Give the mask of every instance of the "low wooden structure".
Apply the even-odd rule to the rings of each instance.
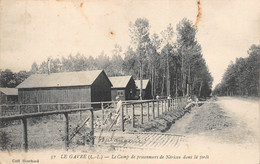
[[[152,98],[151,84],[149,79],[143,79],[142,82],[142,99],[152,99],[153,97]],[[138,97],[140,97],[140,94],[141,84],[140,80],[135,80],[135,83],[137,87],[137,92],[136,92]]]
[[[136,93],[136,87],[135,82],[132,76],[117,76],[113,77],[109,77],[110,80],[113,86],[112,85],[111,92],[111,96],[113,101],[116,100],[117,95],[118,96],[120,100],[131,100],[135,99]]]
[[[14,104],[18,102],[18,89],[14,88],[0,88],[0,105],[5,104]]]
[[[86,102],[90,102],[111,101],[111,87],[112,85],[106,74],[103,70],[98,70],[94,71],[70,72],[57,73],[45,74],[36,74],[32,75],[19,85],[17,86],[18,90],[18,97],[19,103],[24,104],[30,104],[53,103],[57,103]]]

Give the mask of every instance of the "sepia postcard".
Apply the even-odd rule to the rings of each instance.
[[[49,163],[92,163],[141,163],[216,164],[260,164],[260,131],[259,90],[260,50],[260,5],[259,0],[98,0],[0,0],[0,164]]]

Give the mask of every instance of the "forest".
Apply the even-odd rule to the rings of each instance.
[[[221,83],[216,86],[213,93],[216,95],[223,96],[259,96],[259,72],[260,50],[260,45],[252,45],[247,52],[249,56],[245,58],[237,58],[235,62],[236,63],[231,62],[223,75]]]
[[[132,22],[129,23],[129,33],[131,40],[126,51],[123,52],[122,47],[118,44],[115,45],[112,52],[107,52],[101,51],[101,53],[95,57],[91,56],[87,57],[83,54],[79,53],[75,55],[70,55],[66,57],[56,58],[49,57],[48,60],[38,64],[35,61],[31,66],[31,70],[28,72],[24,71],[17,73],[13,73],[9,70],[1,70],[1,87],[14,87],[31,74],[48,73],[65,72],[104,69],[108,76],[131,75],[136,79],[150,79],[152,86],[152,96],[155,97],[156,95],[165,96],[184,96],[195,95],[199,97],[205,97],[209,96],[211,92],[213,79],[208,69],[206,62],[203,57],[201,45],[197,42],[196,35],[198,30],[191,21],[185,18],[180,21],[174,29],[172,24],[169,24],[166,29],[162,30],[160,34],[154,33],[150,33],[150,27],[149,20],[145,18],[139,18]],[[112,55],[108,55],[107,53],[112,53]]]

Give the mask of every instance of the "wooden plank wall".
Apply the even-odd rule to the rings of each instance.
[[[90,102],[91,100],[91,90],[90,86],[75,86],[71,87],[65,87],[41,88],[23,89],[19,89],[18,91],[18,95],[19,103],[26,104],[48,103],[56,103],[75,102],[81,102],[79,101]]]
[[[133,78],[131,78],[126,88],[125,93],[125,99],[128,100],[134,100],[136,97],[136,87],[135,82]],[[130,90],[132,90],[132,93],[130,93]]]
[[[105,74],[104,72],[100,74],[94,82],[91,87],[91,98],[92,102],[109,101],[111,101],[111,84],[109,80]]]

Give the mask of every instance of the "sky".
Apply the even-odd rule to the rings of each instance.
[[[103,51],[110,56],[115,44],[119,44],[125,50],[130,43],[129,30],[129,22],[133,22],[138,18],[147,18],[151,26],[150,33],[159,33],[163,30],[171,23],[175,30],[177,24],[185,17],[195,23],[197,18],[198,11],[197,0],[133,0],[129,1],[123,0],[55,0],[0,0],[0,69],[10,69],[15,72],[22,70],[30,70],[31,66],[34,61],[39,64],[49,57],[53,58],[71,55],[75,55],[78,53],[93,57],[97,56]],[[211,73],[214,79],[213,83],[213,87],[220,82],[225,70],[231,61],[235,61],[236,58],[248,56],[247,51],[252,44],[260,44],[260,4],[258,0],[200,0],[201,17],[197,24],[197,39],[202,47],[202,52]]]

